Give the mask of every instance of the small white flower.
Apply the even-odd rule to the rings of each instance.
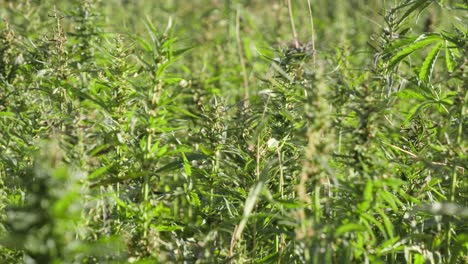
[[[270,138],[267,142],[268,149],[269,148],[277,148],[279,145],[279,141],[278,141],[274,138]]]
[[[183,89],[184,88],[188,86],[188,82],[184,79],[182,79],[179,83],[179,87],[180,85]]]

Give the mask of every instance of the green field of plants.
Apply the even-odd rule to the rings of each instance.
[[[468,4],[466,0],[197,0],[78,0],[62,1],[40,0],[0,0],[0,263],[54,264],[74,263],[468,263],[468,97],[467,92]]]

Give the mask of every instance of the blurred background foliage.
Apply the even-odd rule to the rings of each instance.
[[[214,0],[174,1],[78,0],[68,1],[0,0],[0,245],[0,262],[9,263],[324,263],[465,263],[468,250],[466,156],[467,145],[466,100],[467,2],[463,1],[408,0],[404,1],[242,1]]]

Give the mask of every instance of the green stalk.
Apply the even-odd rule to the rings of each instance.
[[[457,168],[456,164],[453,164],[450,186],[449,202],[454,204],[455,200],[455,196],[457,183]],[[446,232],[447,240],[446,251],[447,259],[447,263],[452,263],[452,258],[450,250],[452,239],[452,231],[453,225],[450,219],[449,219],[447,224],[447,228]],[[463,127],[463,122],[460,120],[458,128],[458,131],[456,139],[453,146],[460,146],[461,142]],[[463,114],[465,109],[465,102],[467,101],[466,94],[464,100],[462,100],[460,110],[459,119],[463,118]]]

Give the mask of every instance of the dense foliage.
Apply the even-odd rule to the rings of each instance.
[[[0,0],[0,223],[0,263],[468,263],[467,94],[467,1],[443,0],[349,1],[286,1],[208,0],[178,1],[74,0],[68,1]]]

